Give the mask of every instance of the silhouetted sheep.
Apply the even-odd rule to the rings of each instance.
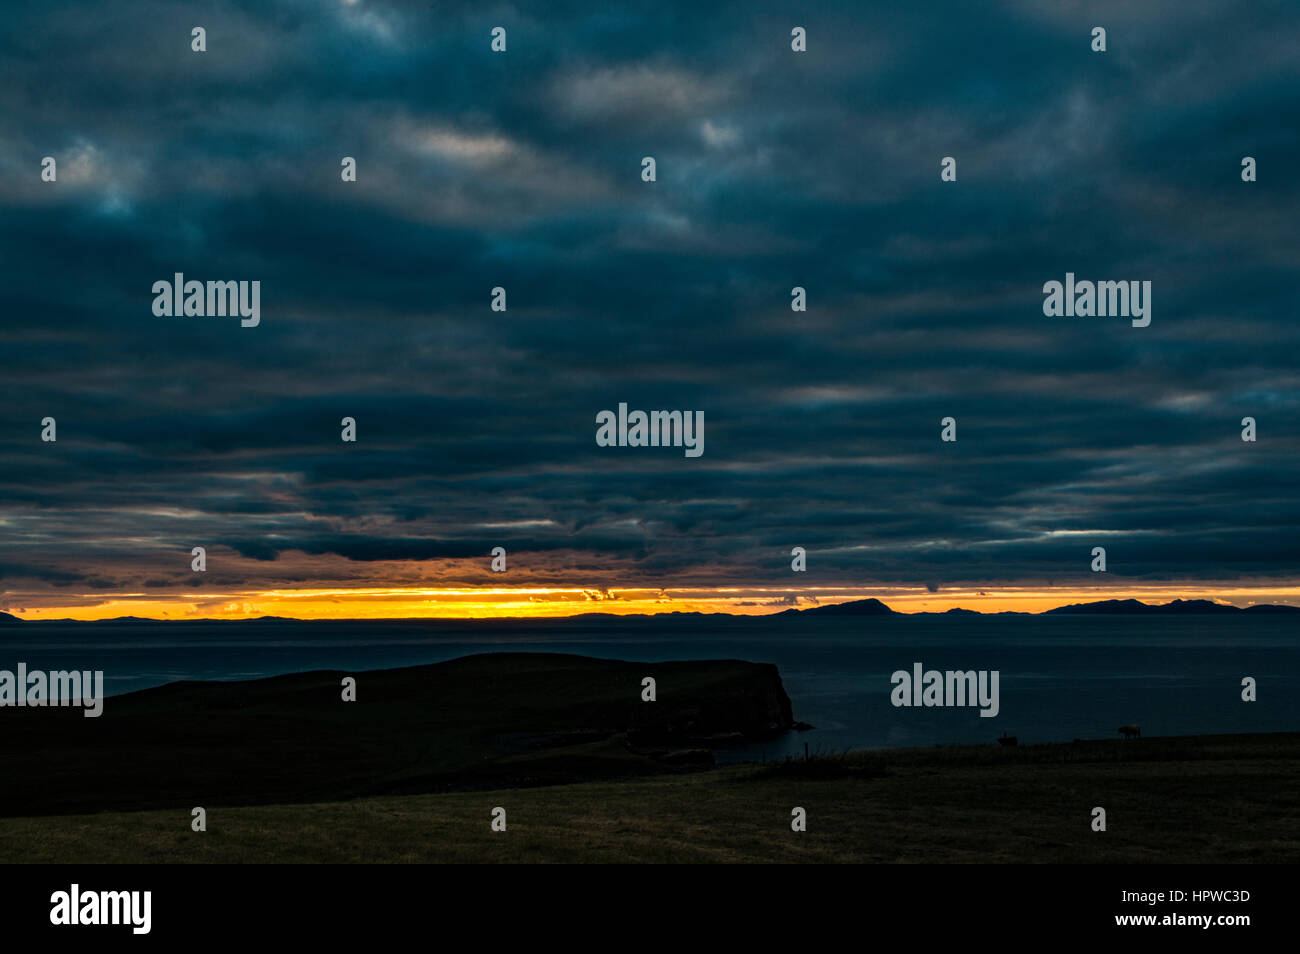
[[[1141,735],[1139,724],[1132,724],[1118,727],[1118,732],[1127,738],[1138,737]]]

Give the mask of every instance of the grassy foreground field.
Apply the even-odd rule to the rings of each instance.
[[[327,803],[245,807],[207,804],[208,831],[192,833],[188,809],[0,819],[0,861],[69,863],[448,862],[1063,862],[1152,863],[1294,862],[1300,859],[1300,733],[1106,741],[1003,749],[993,746],[888,751],[768,766],[735,766],[679,775],[507,790],[365,798]],[[490,812],[498,805],[507,810],[508,831],[490,831]],[[807,832],[791,831],[791,808],[807,809]],[[1107,809],[1107,832],[1090,830],[1093,806]]]

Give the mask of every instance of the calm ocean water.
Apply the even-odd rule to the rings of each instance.
[[[73,624],[31,623],[0,629],[0,669],[14,669],[20,660],[33,669],[103,669],[109,696],[178,680],[247,679],[316,669],[363,670],[432,663],[478,652],[511,651],[561,652],[638,661],[729,658],[774,663],[779,668],[797,719],[814,724],[815,730],[718,753],[723,760],[770,758],[810,750],[825,753],[851,749],[990,742],[1005,731],[1026,743],[1114,737],[1119,724],[1140,723],[1144,735],[1300,731],[1300,621],[1286,617],[1039,617],[874,617],[854,618],[569,620],[512,622],[411,621],[300,623]],[[895,708],[890,704],[891,673],[917,662],[928,669],[1000,670],[1000,712],[996,718],[980,718],[978,708]],[[1257,679],[1259,701],[1247,704],[1240,699],[1243,676]]]

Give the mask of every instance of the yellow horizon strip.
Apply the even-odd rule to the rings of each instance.
[[[1113,591],[1091,588],[1044,591],[1017,587],[931,592],[924,588],[780,587],[633,587],[603,590],[599,587],[431,588],[320,589],[183,593],[162,597],[136,593],[60,595],[60,603],[44,604],[42,595],[10,596],[8,612],[22,619],[68,619],[91,620],[127,616],[164,620],[191,619],[248,619],[260,616],[282,616],[298,619],[446,619],[555,618],[595,612],[618,615],[688,612],[724,612],[730,615],[770,615],[792,607],[788,596],[801,596],[797,609],[874,597],[901,612],[940,612],[959,607],[989,613],[1005,611],[1037,612],[1072,603],[1124,598],[1163,602],[1173,599],[1207,599],[1223,603],[1233,596],[1237,603],[1282,602],[1300,603],[1300,587],[1181,587],[1171,584]],[[592,593],[610,593],[610,597],[591,598]]]

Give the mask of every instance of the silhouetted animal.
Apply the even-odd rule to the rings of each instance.
[[[1007,736],[1005,733],[997,740],[1001,746],[1015,746],[1018,744],[1017,737],[1011,736]]]
[[[1126,725],[1118,727],[1118,732],[1127,738],[1140,737],[1140,727],[1137,723],[1130,725]]]

